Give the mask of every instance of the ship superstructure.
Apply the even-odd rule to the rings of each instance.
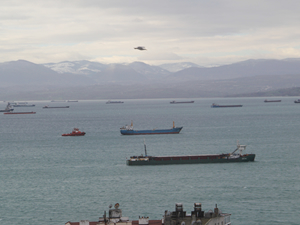
[[[183,209],[183,204],[178,202],[175,206],[175,211],[171,212],[167,210],[165,212],[162,219],[158,220],[151,220],[146,216],[139,217],[139,220],[129,220],[129,217],[124,217],[118,203],[117,202],[114,209],[109,209],[108,216],[105,210],[103,217],[99,217],[99,221],[92,222],[88,220],[82,220],[79,222],[68,222],[64,225],[213,225],[217,224],[222,225],[230,225],[230,214],[221,212],[216,205],[214,209],[207,212],[202,211],[202,207],[201,203],[194,203],[194,209],[191,214],[187,214]]]

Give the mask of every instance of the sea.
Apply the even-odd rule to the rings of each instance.
[[[235,225],[264,225],[299,224],[300,200],[300,104],[295,104],[296,97],[281,97],[282,102],[264,103],[264,98],[208,98],[186,99],[124,99],[124,104],[106,104],[106,100],[86,100],[71,102],[28,101],[28,104],[35,104],[35,107],[17,107],[14,111],[33,111],[37,114],[13,115],[0,114],[1,133],[0,138],[0,225],[20,224],[25,225],[64,225],[67,221],[77,222],[81,220],[98,221],[109,209],[109,205],[119,203],[123,215],[131,220],[137,220],[139,216],[147,216],[151,219],[161,219],[165,211],[175,211],[175,203],[182,203],[184,209],[189,215],[193,208],[194,203],[201,203],[204,211],[212,210],[217,206],[222,212],[231,214],[231,222]],[[235,163],[146,166],[126,166],[126,159],[131,156],[144,154],[144,141],[147,147],[148,155],[157,156],[230,153],[236,149],[237,143],[247,145],[245,153],[256,153],[255,162]],[[173,120],[176,126],[184,126],[180,134],[121,136],[119,128],[132,122],[135,129],[164,129],[173,127]],[[62,134],[71,132],[75,127],[87,133],[81,137],[63,137]],[[244,107],[230,108],[211,108],[211,103],[222,104],[242,104]],[[194,104],[169,104],[173,100],[195,100]],[[70,108],[42,109],[44,105],[55,106],[70,106]],[[8,102],[0,102],[0,108],[4,109]]]

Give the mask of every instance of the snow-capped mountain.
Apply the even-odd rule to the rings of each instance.
[[[187,67],[193,63],[180,64],[181,71],[172,72],[157,66],[153,66],[140,62],[136,62],[128,64],[104,64],[96,62],[82,61],[40,64],[37,64],[22,60],[0,63],[0,96],[5,99],[23,97],[29,92],[28,99],[41,98],[52,98],[55,93],[62,96],[78,94],[78,99],[91,99],[99,97],[112,98],[135,98],[170,97],[175,96],[180,97],[214,97],[259,92],[267,90],[274,90],[282,88],[291,88],[298,87],[300,82],[300,59],[294,59],[276,60],[274,59],[264,59],[260,60],[250,60],[217,67],[204,68],[192,66]],[[74,92],[74,86],[78,90],[83,90]],[[179,66],[177,63],[172,66]],[[68,92],[66,88],[70,88]],[[181,68],[189,67],[185,69]]]
[[[83,60],[81,61],[65,61],[57,63],[50,63],[42,64],[45,66],[59,73],[65,73],[80,74],[89,75],[92,73],[96,73],[101,72],[107,68],[107,64],[103,64],[98,62],[94,62]]]
[[[176,72],[189,68],[194,67],[198,68],[202,68],[202,66],[200,66],[194,63],[187,62],[183,62],[181,63],[171,63],[159,65],[159,67],[160,67],[171,72]]]
[[[97,62],[93,62],[84,60],[81,61],[65,61],[57,63],[48,63],[42,64],[45,66],[59,73],[66,73],[79,74],[90,75],[96,73],[102,72],[113,64],[105,64]],[[137,72],[141,74],[146,75],[148,78],[153,79],[163,77],[168,75],[172,72],[177,72],[187,68],[194,67],[201,68],[199,65],[192,63],[187,62],[181,63],[163,64],[159,66],[149,65],[145,63],[141,62],[135,62],[128,64],[122,64],[120,65],[128,66],[133,69]]]
[[[160,79],[165,77],[171,73],[169,71],[158,66],[152,66],[142,62],[134,62],[129,64],[128,65],[128,66],[135,70],[135,71],[148,77],[148,79],[152,79],[150,80],[156,79]]]

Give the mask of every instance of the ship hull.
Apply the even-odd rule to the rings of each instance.
[[[190,103],[194,103],[194,101],[183,101],[179,102],[173,101],[169,103],[172,104],[177,104]]]
[[[109,101],[105,103],[108,104],[112,104],[123,103],[125,102],[119,101]]]
[[[56,108],[69,108],[69,106],[64,106],[50,107],[45,107],[47,106],[43,107],[43,109],[47,109]]]
[[[211,108],[219,108],[232,107],[241,107],[244,105],[212,105]]]
[[[163,134],[178,134],[181,130],[184,127],[177,127],[170,129],[150,130],[129,130],[121,129],[120,132],[123,135],[146,135]]]
[[[6,112],[3,114],[36,114],[36,112]]]
[[[34,107],[36,105],[11,105],[14,107]]]
[[[244,155],[237,158],[231,158],[227,156],[221,155],[208,155],[202,156],[204,155],[192,156],[181,156],[159,157],[149,157],[149,160],[135,160],[137,161],[128,160],[127,159],[126,164],[132,166],[155,165],[162,165],[183,164],[197,164],[218,163],[223,163],[244,162],[253,162],[255,158],[255,154],[246,154],[248,155]]]
[[[281,100],[266,100],[263,102],[268,103],[277,102],[281,102]]]
[[[84,136],[85,134],[83,131],[82,133],[76,134],[71,134],[73,133],[67,134],[62,134],[62,136]]]

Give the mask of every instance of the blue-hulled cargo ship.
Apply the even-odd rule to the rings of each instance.
[[[175,127],[174,121],[173,123],[173,127],[170,129],[161,129],[143,130],[134,130],[133,128],[133,124],[132,122],[130,126],[126,125],[125,127],[120,128],[120,131],[122,135],[143,135],[160,134],[177,134],[181,131],[183,127]]]

